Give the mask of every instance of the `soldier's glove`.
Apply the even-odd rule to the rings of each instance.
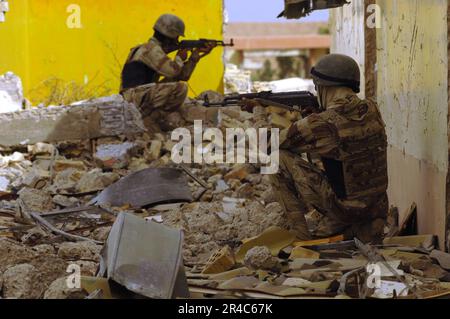
[[[280,148],[284,149],[288,149],[294,147],[299,144],[302,140],[303,139],[298,129],[297,124],[298,123],[294,123],[288,130],[283,130],[281,133],[280,140],[281,138]]]
[[[247,112],[252,113],[254,108],[258,106],[260,106],[262,105],[258,102],[256,100],[243,98],[242,101],[239,102],[239,106],[240,105],[242,110]]]
[[[179,56],[180,57],[182,61],[186,61],[188,57],[188,54],[189,50],[187,49],[181,49],[177,52],[177,56]]]

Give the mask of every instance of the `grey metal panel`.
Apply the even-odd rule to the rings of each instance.
[[[138,208],[154,204],[171,201],[193,201],[192,196],[185,176],[182,171],[171,168],[151,168],[136,172],[123,178],[114,184],[107,188],[94,199],[92,204],[103,205],[109,205],[119,207],[129,204],[134,208]]]

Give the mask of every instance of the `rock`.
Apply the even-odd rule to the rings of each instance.
[[[66,260],[82,260],[95,261],[99,261],[99,255],[101,250],[101,246],[97,245],[94,243],[87,241],[83,242],[78,242],[74,243],[70,242],[66,242],[61,244],[58,251],[58,257],[62,258]]]
[[[29,264],[20,264],[22,265],[17,265],[6,270],[3,276],[3,298],[20,299],[35,299],[40,298],[43,292],[44,292],[44,288],[40,280],[38,271],[35,267]]]
[[[56,148],[54,145],[40,142],[33,145],[28,145],[27,150],[28,148],[28,153],[30,153],[32,155],[51,155],[55,154]]]
[[[94,156],[96,161],[102,168],[109,169],[119,169],[126,168],[128,165],[133,151],[136,147],[136,144],[128,142],[120,144],[104,144],[97,146],[97,150]]]
[[[249,268],[256,270],[271,270],[278,267],[279,263],[277,259],[271,255],[270,250],[266,247],[254,247],[247,252],[244,260],[244,264]]]
[[[32,248],[35,252],[41,255],[52,255],[56,253],[55,248],[51,245],[45,244],[41,244],[43,245],[37,245]]]
[[[151,145],[149,149],[145,151],[145,156],[147,160],[152,161],[159,159],[161,154],[162,142],[158,140],[152,140],[151,143]]]
[[[76,170],[82,171],[86,171],[88,169],[83,161],[69,160],[56,160],[54,164],[53,168],[55,172],[59,172],[72,168]]]
[[[224,176],[224,180],[228,182],[228,181],[232,179],[236,179],[240,181],[244,180],[254,169],[249,165],[247,164],[238,164],[228,173]]]
[[[45,290],[44,299],[58,299],[62,300],[67,299],[84,299],[88,294],[80,288],[69,288],[68,282],[69,278],[67,277],[63,277],[54,281],[46,291]]]
[[[101,169],[95,169],[83,175],[77,184],[78,191],[82,193],[95,191],[99,191],[104,189],[118,180],[119,180],[120,176],[115,173],[103,173]]]
[[[70,208],[79,206],[80,202],[79,199],[78,199],[74,197],[69,197],[61,195],[57,195],[53,197],[53,202],[58,205],[63,207],[67,207]]]
[[[109,227],[102,227],[95,229],[92,235],[93,239],[97,241],[106,241],[108,237],[111,230],[111,227],[107,226]]]
[[[64,192],[73,193],[77,192],[77,185],[80,180],[85,173],[85,172],[73,168],[69,168],[59,173],[55,176],[54,183],[52,187],[54,188],[54,192]]]
[[[50,172],[48,171],[36,168],[34,168],[26,174],[22,181],[23,185],[30,187],[30,188],[41,189],[45,188],[49,183],[50,177]]]
[[[28,211],[37,212],[45,212],[53,210],[53,203],[51,195],[48,192],[41,190],[25,187],[19,193],[19,198],[23,203]]]
[[[146,159],[144,158],[138,157],[140,158],[134,157],[130,160],[128,167],[128,169],[133,172],[143,170],[149,167],[149,164],[148,164]]]
[[[0,77],[0,113],[4,113],[15,112],[22,110],[24,102],[23,93],[22,81],[18,76],[11,72],[8,72],[1,76]]]
[[[10,240],[4,239],[0,239],[0,272],[3,272],[7,269],[14,266],[19,264],[28,263],[38,255],[31,249],[16,242]]]
[[[41,227],[37,226],[33,228],[28,230],[25,235],[24,234],[21,238],[21,242],[24,244],[28,245],[32,245],[41,240],[48,237],[48,233],[44,231]]]
[[[240,198],[250,198],[253,196],[254,190],[250,183],[246,183],[237,188],[237,196]]]
[[[130,134],[141,133],[145,131],[141,115],[136,106],[127,102],[119,94],[107,97],[79,102],[69,106],[60,106],[41,108],[35,108],[28,110],[14,113],[0,114],[0,144],[7,146],[19,144],[23,141],[28,140],[28,144],[33,144],[37,142],[47,142],[79,140],[87,140],[107,136],[116,136]]]
[[[99,264],[95,262],[89,261],[79,260],[81,261],[76,261],[72,263],[78,265],[79,265],[81,269],[81,275],[83,276],[94,277],[96,276]]]

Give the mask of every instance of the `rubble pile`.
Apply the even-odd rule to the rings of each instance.
[[[259,166],[251,164],[193,164],[188,167],[176,165],[170,160],[174,144],[170,132],[147,133],[135,108],[116,96],[90,101],[85,101],[68,107],[30,110],[5,115],[0,121],[6,121],[5,129],[9,131],[0,153],[0,298],[84,298],[88,293],[79,289],[71,289],[66,283],[75,266],[79,267],[82,276],[91,278],[97,275],[101,261],[101,252],[119,213],[126,213],[182,231],[184,236],[182,252],[192,296],[219,295],[237,295],[280,297],[315,295],[330,297],[343,296],[362,297],[355,293],[355,281],[345,275],[363,269],[367,262],[354,245],[344,242],[332,247],[322,247],[323,242],[298,242],[290,229],[295,227],[274,197],[269,176],[260,174]],[[404,285],[408,288],[407,297],[416,292],[410,286],[420,286],[429,296],[450,289],[444,282],[449,281],[448,256],[437,253],[432,245],[425,246],[422,238],[411,246],[390,242],[378,249],[408,282],[382,280],[387,287]],[[204,127],[232,128],[289,127],[300,115],[272,107],[257,107],[251,115],[238,107],[206,108],[193,100],[186,103],[179,116],[192,133],[195,120],[202,120]],[[155,194],[154,204],[132,205],[132,199],[124,198],[128,189],[117,189],[126,178],[136,178],[141,171],[171,167],[185,173],[191,202],[159,202]],[[103,205],[101,196],[108,189],[121,205]],[[387,288],[382,291],[367,292],[366,296],[400,297]],[[34,130],[27,131],[31,120],[36,128],[45,127],[47,131],[40,131],[41,141],[35,139]],[[152,186],[152,180],[132,181],[140,187]],[[188,198],[180,189],[180,194],[170,194],[176,198]],[[210,99],[220,99],[219,95],[209,92]],[[75,123],[79,120],[81,124],[74,131]],[[344,280],[348,285],[339,290]],[[343,240],[334,238],[325,243]],[[151,194],[144,194],[144,199],[149,199]]]

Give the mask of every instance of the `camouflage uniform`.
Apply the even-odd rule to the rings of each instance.
[[[292,220],[299,237],[310,238],[304,214],[313,209],[326,216],[316,235],[327,236],[343,233],[349,238],[356,236],[365,242],[381,236],[388,208],[386,189],[388,184],[386,152],[387,143],[384,123],[374,101],[361,100],[353,93],[347,93],[336,100],[324,112],[312,115],[294,124],[287,134],[286,141],[282,143],[280,154],[280,173],[271,177],[279,200]],[[321,159],[323,170],[303,159],[300,153],[308,153]]]
[[[147,43],[139,46],[132,49],[127,59],[122,76],[121,93],[127,101],[135,104],[141,112],[147,127],[152,130],[157,124],[163,123],[168,113],[175,111],[181,106],[187,97],[188,89],[187,84],[180,81],[187,81],[191,76],[198,61],[192,58],[184,63],[178,55],[173,61],[167,56],[157,38],[153,38]],[[160,82],[161,76],[165,78]]]

